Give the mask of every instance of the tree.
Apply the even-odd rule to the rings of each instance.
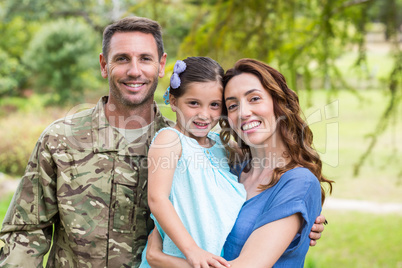
[[[98,60],[96,51],[100,51],[97,46],[100,42],[98,37],[89,26],[77,20],[69,19],[61,19],[55,22],[50,22],[44,25],[36,34],[32,40],[24,57],[24,62],[38,78],[35,82],[35,88],[40,92],[51,92],[53,96],[53,103],[63,104],[69,101],[75,101],[80,99],[83,95],[84,88],[91,88],[96,81],[97,76],[94,71],[98,65]]]
[[[402,0],[377,1],[373,0],[291,0],[287,1],[277,0],[220,0],[207,2],[199,8],[198,16],[194,20],[191,31],[183,43],[180,50],[180,57],[191,55],[208,55],[218,60],[225,67],[233,65],[233,60],[245,57],[256,58],[277,66],[286,77],[292,88],[297,91],[301,82],[308,91],[312,89],[312,77],[321,78],[321,87],[327,88],[330,95],[338,89],[345,88],[358,94],[346,81],[336,64],[336,59],[353,46],[357,46],[359,51],[355,66],[360,67],[366,65],[365,39],[368,25],[374,18],[379,19],[385,24],[387,37],[393,43],[393,52],[394,66],[387,80],[389,95],[388,107],[384,112],[373,132],[367,150],[356,163],[355,170],[355,176],[376,144],[378,138],[389,125],[390,119],[396,112],[402,101],[402,53],[397,34],[401,25]]]

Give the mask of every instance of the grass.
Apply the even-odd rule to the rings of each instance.
[[[10,203],[12,198],[12,194],[8,194],[10,195],[7,195],[0,197],[0,227],[2,223],[8,208],[9,204]],[[4,244],[0,239],[0,249]]]
[[[326,226],[321,240],[319,240],[317,246],[310,249],[307,255],[305,266],[307,268],[316,268],[320,267],[331,268],[345,267],[402,268],[401,242],[402,244],[402,216],[394,215],[390,216],[366,214],[352,212],[330,211],[328,210],[323,212],[330,223]]]

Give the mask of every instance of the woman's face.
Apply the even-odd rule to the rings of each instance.
[[[231,127],[247,145],[251,147],[261,145],[265,145],[270,142],[270,146],[275,145],[276,138],[275,135],[277,124],[274,113],[272,97],[262,85],[260,81],[255,75],[248,73],[243,73],[232,78],[227,84],[224,91],[224,99],[228,112],[228,119]]]

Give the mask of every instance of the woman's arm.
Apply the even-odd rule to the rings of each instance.
[[[146,253],[146,257],[149,265],[153,268],[190,268],[192,267],[185,259],[176,257],[163,253],[162,248],[162,240],[160,235],[156,227],[155,227],[154,231],[149,235]]]
[[[285,251],[290,244],[302,225],[303,219],[299,212],[290,216],[266,224],[252,232],[250,236],[247,240],[238,258],[230,262],[232,268],[241,268],[246,267],[261,268],[272,267]]]
[[[175,244],[185,256],[188,262],[195,267],[203,267],[208,268],[210,264],[215,267],[225,267],[218,263],[227,264],[224,259],[199,248],[186,229],[169,199],[174,174],[177,164],[177,162],[181,156],[182,150],[178,134],[173,131],[162,131],[155,139],[148,153],[148,201],[151,211],[164,231],[172,240]]]

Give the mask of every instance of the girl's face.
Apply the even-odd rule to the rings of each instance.
[[[216,81],[211,81],[209,82],[196,82],[188,84],[184,94],[177,98],[171,95],[170,96],[170,103],[173,111],[176,112],[177,119],[177,123],[176,127],[183,133],[188,136],[197,140],[199,144],[205,144],[208,132],[217,124],[222,112],[222,85]]]
[[[270,140],[272,146],[272,137],[275,137],[275,133],[277,125],[274,113],[272,97],[262,85],[260,81],[255,75],[248,73],[243,73],[232,78],[227,84],[225,90],[225,103],[228,110],[228,120],[231,127],[247,145],[251,146],[264,145]]]

